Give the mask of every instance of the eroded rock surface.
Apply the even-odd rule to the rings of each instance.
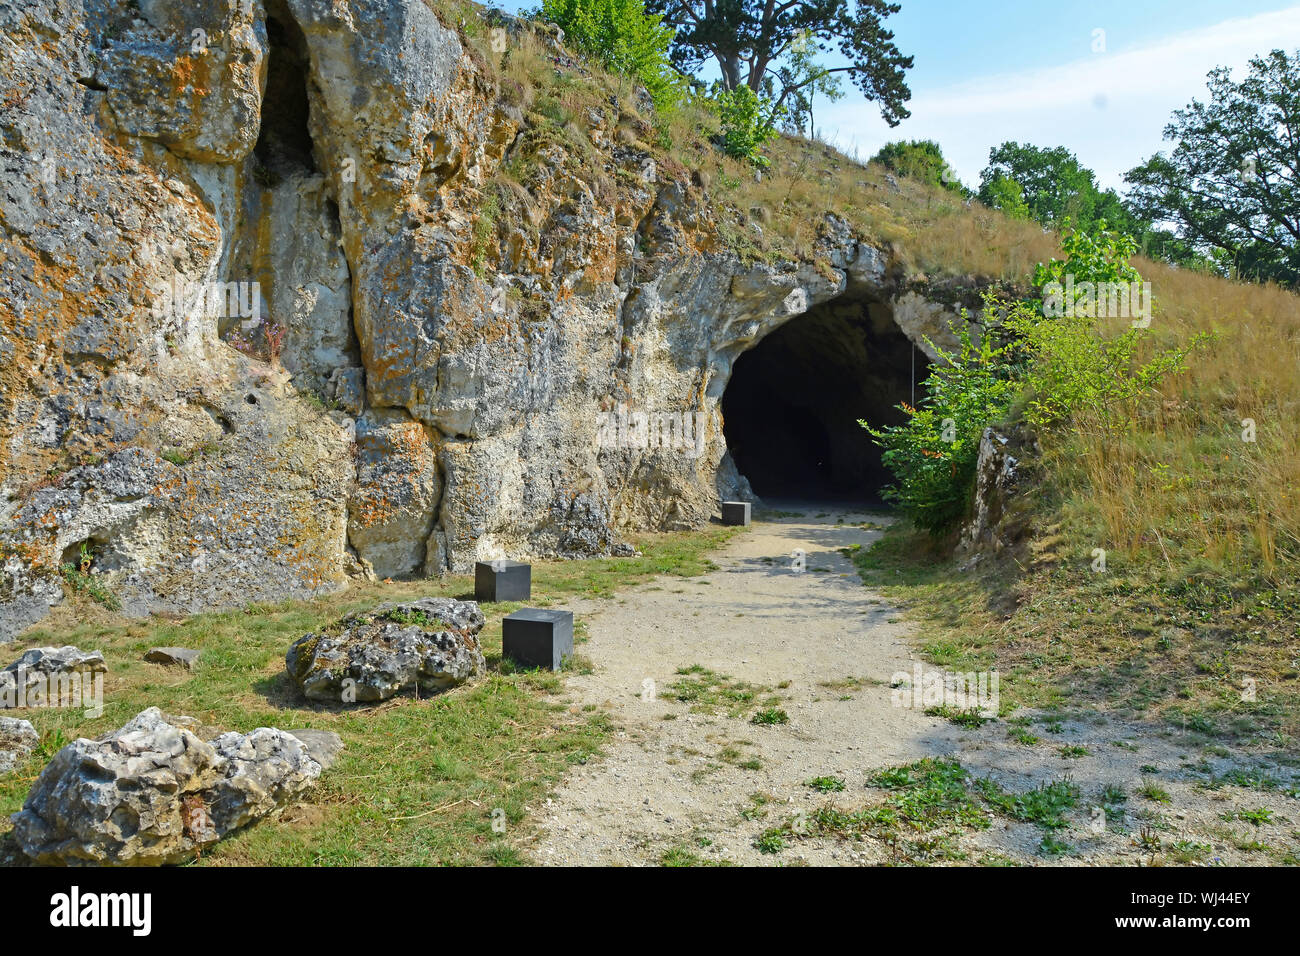
[[[192,670],[196,666],[201,655],[200,651],[193,649],[177,647],[155,647],[146,652],[143,660],[167,666],[181,667]]]
[[[533,555],[576,557],[613,554],[630,531],[699,528],[713,515],[719,497],[753,496],[728,455],[718,404],[737,358],[778,326],[847,291],[893,305],[912,341],[942,337],[952,309],[929,306],[896,283],[889,256],[834,216],[821,223],[821,240],[798,261],[743,260],[722,237],[708,179],[651,152],[642,96],[576,113],[577,145],[517,95],[425,0],[140,0],[0,0],[0,447],[0,641],[11,638],[66,598],[62,567],[73,563],[136,615],[308,597],[346,585],[349,575],[412,576],[468,571],[476,560]],[[650,414],[699,416],[699,442],[690,449],[600,445],[601,416],[624,406]],[[548,30],[510,19],[510,31],[535,31],[555,70],[582,73]]]
[[[1012,429],[986,428],[981,437],[977,461],[972,514],[962,527],[956,553],[970,564],[986,553],[994,554],[1023,542],[1028,529],[1026,503],[1017,496],[1032,484],[1027,474],[1028,460],[1041,453],[1036,440],[1023,425]]]
[[[289,677],[308,698],[346,703],[381,701],[402,692],[437,693],[464,683],[482,674],[485,664],[477,636],[486,620],[477,603],[444,598],[427,598],[411,602],[381,604],[374,609],[347,617],[323,633],[306,635],[293,644],[285,657]]]
[[[316,783],[323,768],[303,742],[285,731],[261,727],[247,734],[226,733],[207,743],[194,734],[198,723],[189,718],[171,717],[151,707],[121,728],[97,740],[78,739],[58,752],[35,783],[21,811],[13,815],[15,841],[30,859],[44,864],[153,865],[182,862],[235,830],[278,813]]]

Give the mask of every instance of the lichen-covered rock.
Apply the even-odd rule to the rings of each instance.
[[[0,641],[9,640],[67,597],[60,568],[79,564],[131,614],[182,612],[315,595],[345,586],[350,575],[411,576],[463,571],[500,553],[574,557],[612,554],[633,530],[681,530],[706,525],[720,497],[753,497],[727,450],[720,404],[737,359],[785,323],[842,294],[891,305],[893,320],[916,344],[946,343],[954,296],[935,306],[901,277],[901,262],[843,219],[826,216],[816,243],[778,255],[743,258],[722,222],[749,235],[777,232],[776,212],[747,204],[749,219],[701,172],[655,150],[644,91],[595,100],[558,126],[424,0],[142,0],[135,2],[0,1],[0,332]],[[625,406],[653,415],[689,415],[699,422],[689,453],[660,446],[601,446],[602,417]],[[585,91],[595,79],[559,46],[554,29],[496,15],[519,45],[526,30],[554,69]]]
[[[401,410],[382,409],[369,412],[357,421],[357,483],[349,503],[349,539],[361,559],[368,562],[375,576],[382,578],[419,574],[425,566],[428,546],[442,491],[438,467],[438,432]]]
[[[0,4],[0,163],[6,172],[0,195],[0,447],[0,641],[8,641],[66,597],[60,567],[90,557],[89,573],[133,615],[310,596],[345,584],[346,492],[352,479],[350,419],[304,403],[286,368],[230,346],[225,284],[256,281],[237,254],[242,222],[261,225],[245,208],[260,120],[268,39],[262,2],[148,0],[139,4],[29,2]],[[295,304],[303,323],[338,324],[336,301],[348,295],[335,232],[307,228],[333,201],[318,197],[301,205],[301,240],[282,252],[318,264],[316,280],[295,296],[283,281],[267,300]],[[320,361],[297,363],[314,387],[319,364],[347,352],[332,325],[330,332],[303,330],[294,341]],[[305,255],[311,238],[334,257]]]
[[[195,720],[171,717],[151,707],[117,730],[97,740],[78,739],[58,752],[34,784],[21,811],[13,815],[15,841],[30,859],[44,864],[157,865],[183,861],[235,830],[277,813],[314,784],[323,770],[302,741],[283,731],[262,727],[248,734],[227,733],[207,743],[194,734]]]
[[[1027,529],[1027,510],[1017,498],[1017,493],[1032,483],[1027,480],[1024,458],[1038,452],[1036,440],[1021,426],[1007,430],[986,428],[981,437],[976,468],[973,511],[961,530],[956,552],[969,567],[983,554],[995,554],[1024,540]]]
[[[455,687],[481,674],[485,665],[477,636],[486,620],[477,603],[444,598],[426,598],[411,602],[381,604],[374,609],[349,616],[321,634],[308,634],[293,644],[285,658],[289,676],[308,698],[348,703],[381,701],[402,692],[435,693]]]
[[[180,667],[191,670],[196,666],[201,654],[199,650],[177,647],[156,647],[150,649],[144,656],[145,661],[169,666]]]
[[[323,768],[305,743],[288,732],[272,728],[259,728],[247,734],[226,733],[210,742],[225,767],[224,775],[202,797],[212,827],[219,836],[244,827],[285,807],[314,785]]]
[[[10,772],[19,760],[34,750],[39,743],[39,736],[30,721],[0,716],[0,774]]]
[[[73,646],[58,647],[31,648],[0,672],[0,708],[9,708],[31,706],[59,706],[68,702],[60,699],[65,692],[71,694],[73,675],[81,682],[107,672],[107,665],[100,651],[85,652]],[[84,698],[82,683],[77,683],[75,703],[81,703]]]
[[[141,6],[142,17],[132,18],[110,38],[99,59],[93,82],[105,89],[113,116],[122,131],[162,143],[179,156],[211,163],[234,163],[252,150],[258,135],[262,95],[266,80],[267,35],[264,21],[249,0],[189,0],[183,5],[147,0]]]

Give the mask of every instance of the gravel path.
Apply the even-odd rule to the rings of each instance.
[[[720,569],[698,578],[665,577],[607,600],[572,604],[591,637],[578,651],[594,668],[566,679],[575,707],[603,708],[619,729],[601,759],[574,769],[544,807],[533,808],[537,835],[525,849],[539,863],[565,865],[654,865],[686,852],[696,861],[748,864],[856,864],[898,860],[899,849],[882,840],[845,841],[832,836],[789,840],[779,853],[761,853],[753,844],[763,832],[828,803],[847,809],[882,800],[884,792],[865,783],[870,771],[931,756],[954,756],[976,776],[989,776],[1016,792],[1070,775],[1083,794],[1062,837],[1072,848],[1064,856],[1045,858],[1039,849],[1045,830],[999,817],[988,830],[963,830],[935,861],[987,862],[1004,857],[1022,863],[1140,863],[1152,855],[1133,840],[1143,815],[1158,823],[1163,844],[1205,842],[1209,855],[1234,863],[1276,863],[1265,851],[1238,850],[1233,844],[1255,837],[1280,853],[1296,845],[1296,824],[1231,825],[1220,818],[1225,808],[1267,806],[1298,820],[1296,801],[1279,792],[1195,789],[1204,776],[1182,774],[1188,760],[1209,760],[1218,774],[1237,761],[1205,757],[1182,741],[1092,715],[1032,729],[1042,740],[1032,746],[1012,741],[1004,719],[973,730],[894,702],[891,680],[921,664],[897,611],[864,585],[841,548],[872,543],[879,515],[823,507],[756,522],[714,557]],[[703,713],[677,698],[674,683],[701,679],[678,670],[695,666],[758,687],[753,701],[739,703],[734,713]],[[1093,807],[1106,783],[1124,786],[1129,796],[1119,823],[1098,834]],[[1154,764],[1171,802],[1147,803],[1134,792]],[[790,718],[787,724],[756,725],[749,719],[773,697]],[[836,777],[847,784],[841,793],[822,793],[806,785],[814,777]],[[791,570],[793,550],[806,552],[806,571]],[[1065,746],[1085,746],[1087,755],[1066,759]],[[924,863],[927,850],[911,847],[907,859]]]

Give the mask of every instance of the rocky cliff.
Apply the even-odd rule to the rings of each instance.
[[[706,188],[710,178],[653,146],[643,93],[616,90],[560,114],[519,94],[521,80],[465,42],[466,30],[490,29],[503,59],[526,42],[565,84],[590,78],[551,31],[499,17],[467,24],[418,0],[0,0],[0,639],[10,638],[64,599],[69,578],[89,579],[127,612],[184,611],[313,594],[345,585],[349,575],[408,576],[467,570],[477,558],[619,554],[626,531],[697,527],[714,515],[718,498],[749,493],[728,452],[719,405],[737,358],[778,327],[826,302],[865,302],[917,344],[945,330],[950,313],[901,281],[889,250],[831,214],[818,223],[816,249],[795,258],[742,256],[720,227],[729,215],[762,232],[763,211],[733,210]]]

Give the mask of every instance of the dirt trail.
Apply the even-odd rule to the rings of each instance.
[[[869,513],[821,508],[756,522],[715,557],[720,569],[698,578],[665,577],[607,600],[572,604],[591,636],[578,652],[593,664],[592,673],[571,675],[566,683],[577,707],[602,707],[620,729],[601,759],[573,770],[545,807],[533,808],[539,835],[527,849],[537,862],[565,865],[644,865],[684,851],[705,862],[847,864],[885,862],[905,852],[913,862],[929,862],[926,848],[901,850],[881,839],[843,840],[831,835],[788,839],[779,853],[761,853],[753,844],[763,832],[829,803],[848,810],[881,800],[885,792],[866,784],[869,772],[931,756],[955,757],[976,776],[989,776],[1016,793],[1069,775],[1082,789],[1078,806],[1069,812],[1070,828],[1057,834],[1071,850],[1050,860],[1064,863],[1141,862],[1152,857],[1133,837],[1144,826],[1167,847],[1181,840],[1196,856],[1238,863],[1266,863],[1296,847],[1297,803],[1280,791],[1198,790],[1193,785],[1207,776],[1185,773],[1188,760],[1220,774],[1241,761],[1207,756],[1179,741],[1095,715],[1027,728],[1042,739],[1032,746],[1012,740],[1005,719],[971,729],[893,702],[892,677],[920,665],[898,611],[863,585],[842,548],[869,545],[879,534],[869,523],[884,520]],[[932,860],[1047,862],[1040,850],[1044,829],[998,816],[988,830],[962,829]],[[676,682],[701,680],[678,670],[695,666],[763,688],[734,715],[699,713],[677,698]],[[1127,799],[1101,834],[1093,808],[1107,783],[1126,788]],[[1225,809],[1273,807],[1275,820],[1260,826],[1222,821]],[[757,725],[749,720],[772,696],[789,716],[787,724]],[[822,793],[806,785],[814,777],[836,777],[847,784],[841,793]],[[1154,776],[1171,802],[1146,801],[1135,791]],[[806,572],[792,571],[793,550],[806,551]],[[1086,747],[1087,755],[1066,758],[1063,747]],[[1239,850],[1253,838],[1269,850]]]

